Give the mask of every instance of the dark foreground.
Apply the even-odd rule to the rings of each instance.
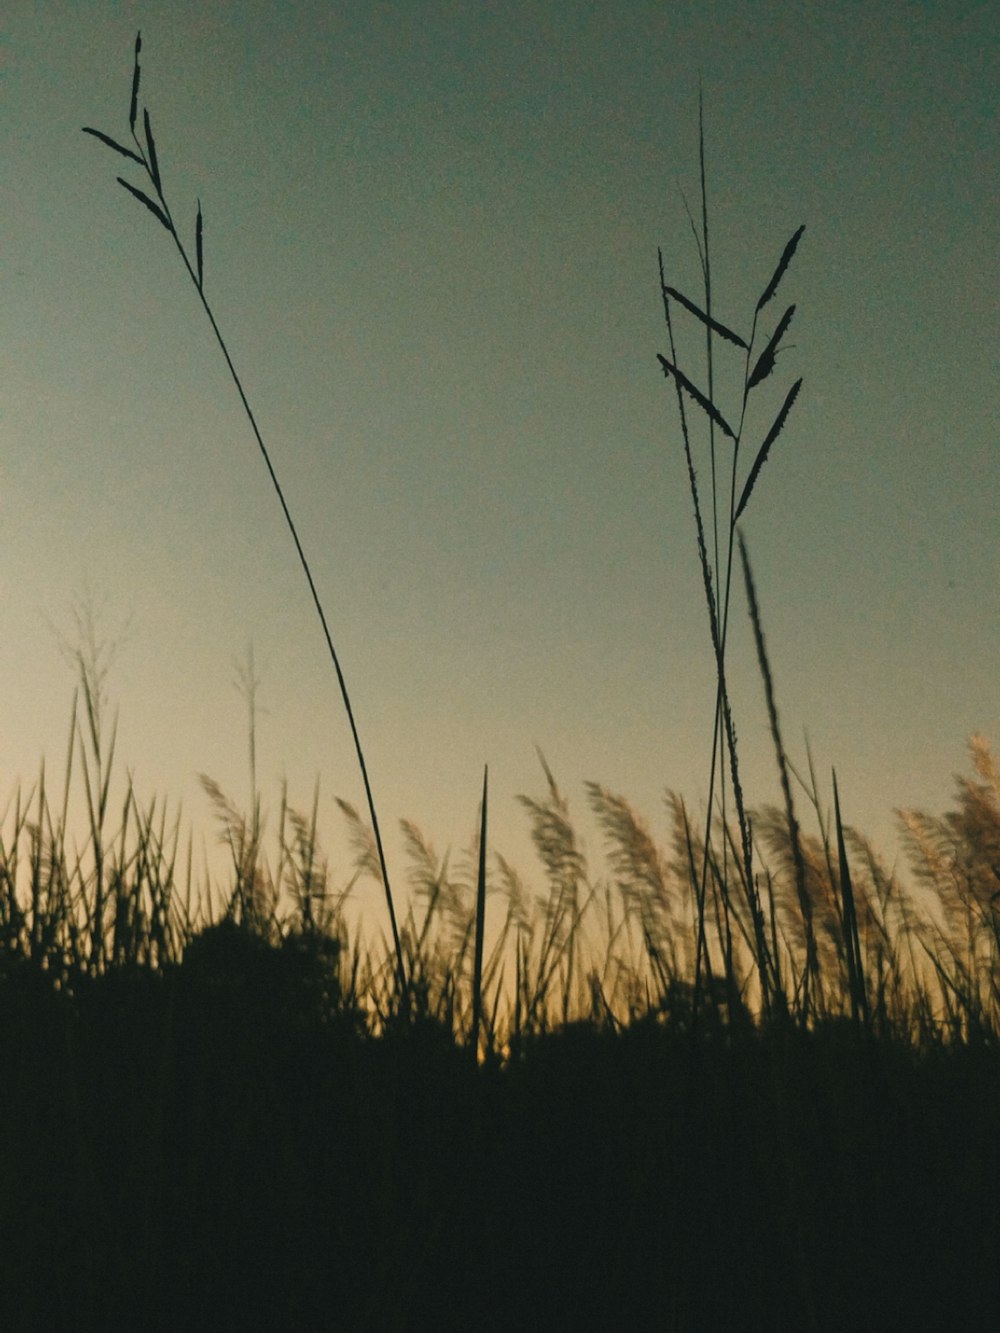
[[[577,1025],[531,1044],[508,1068],[474,1068],[443,1030],[427,1021],[376,1040],[275,985],[220,982],[186,967],[161,975],[112,974],[80,986],[72,999],[53,993],[43,977],[9,968],[0,988],[0,1156],[1,1327],[6,1330],[118,1329],[461,1330],[992,1330],[1000,1326],[1000,1055],[994,1047],[943,1047],[918,1054],[900,1041],[863,1039],[846,1026],[819,1032],[727,1033],[648,1021],[616,1036]]]

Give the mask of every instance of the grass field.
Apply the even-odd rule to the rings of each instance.
[[[495,851],[488,860],[489,913],[504,924],[483,960],[479,1057],[473,1060],[477,847],[452,871],[407,824],[412,889],[399,931],[407,981],[400,991],[391,940],[370,946],[349,931],[310,817],[287,810],[270,836],[213,792],[233,860],[224,898],[190,881],[181,833],[130,794],[121,812],[102,805],[112,769],[84,670],[71,776],[94,811],[88,838],[78,848],[62,824],[65,793],[16,792],[6,807],[0,846],[0,1104],[5,1328],[766,1328],[797,1329],[991,1327],[997,1310],[998,1056],[997,866],[1000,862],[1000,782],[985,742],[972,745],[975,770],[943,817],[910,813],[908,883],[887,873],[863,836],[842,828],[845,861],[824,833],[798,836],[815,941],[812,965],[785,813],[766,809],[754,819],[772,985],[764,1012],[753,926],[733,852],[726,877],[713,855],[704,914],[699,912],[701,845],[677,796],[673,845],[659,849],[628,802],[592,783],[591,810],[606,839],[604,864],[587,866],[557,782],[525,804],[543,875],[527,886]],[[347,811],[358,873],[377,871],[368,830]],[[848,867],[858,950],[853,960],[843,905]]]

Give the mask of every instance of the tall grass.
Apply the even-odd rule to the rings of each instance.
[[[666,859],[627,802],[593,784],[588,794],[608,847],[612,878],[594,881],[583,861],[564,797],[543,759],[548,795],[524,800],[549,887],[544,909],[525,912],[523,889],[513,868],[498,856],[492,877],[487,873],[485,782],[478,849],[469,852],[479,863],[456,878],[411,825],[404,825],[415,895],[401,925],[397,917],[371,785],[347,687],[315,583],[271,460],[206,294],[202,208],[197,206],[192,253],[185,246],[166,197],[148,108],[140,115],[141,37],[136,38],[128,120],[131,147],[89,126],[86,131],[143,172],[145,189],[119,176],[118,180],[172,238],[225,358],[286,520],[321,624],[351,726],[367,799],[368,823],[342,801],[357,876],[371,875],[386,891],[394,975],[370,963],[366,974],[383,982],[367,990],[383,1023],[415,994],[415,1004],[464,1033],[474,1050],[497,1041],[501,994],[513,997],[505,1041],[583,1014],[614,1026],[662,1006],[689,986],[692,1022],[722,994],[730,1022],[750,1008],[763,1019],[792,1014],[806,1024],[839,1008],[843,996],[825,969],[808,859],[795,808],[791,765],[781,736],[771,672],[741,521],[802,387],[796,378],[759,427],[757,401],[776,370],[796,308],[789,304],[767,330],[764,323],[797,253],[804,227],[792,233],[741,331],[719,317],[713,280],[703,108],[699,106],[700,209],[691,220],[701,266],[702,295],[696,302],[668,281],[662,249],[659,256],[660,287],[669,351],[658,359],[672,386],[691,497],[716,681],[705,825],[696,832],[681,798],[672,796],[673,862]],[[233,861],[234,881],[222,914],[266,937],[278,929],[279,903],[290,899],[306,932],[335,925],[315,844],[316,819],[292,811],[282,793],[275,868],[264,865],[260,803],[244,816],[209,778],[203,779]],[[797,912],[781,901],[788,884],[763,862],[760,840],[743,792],[727,669],[734,558],[739,548],[779,772]],[[92,860],[89,921],[71,927],[88,942],[90,970],[100,972],[108,945],[104,936],[110,889],[107,858],[108,776],[114,745],[100,734],[93,671],[80,670],[91,765],[83,767]],[[868,986],[882,974],[866,967],[855,884],[836,791],[835,830],[824,824],[814,779],[810,797],[821,823],[822,855],[836,917],[835,953],[843,969],[851,1015],[866,1027],[878,1011]],[[156,898],[139,909],[137,890],[118,931],[147,911],[159,930],[158,951],[170,957],[169,888],[159,885]],[[681,367],[675,323],[688,319],[704,340],[704,379]],[[491,879],[507,892],[507,910],[493,955],[484,959],[486,901]],[[738,357],[743,388],[732,412],[716,399],[717,363],[722,352]],[[119,840],[131,819],[142,832],[136,864],[153,865],[154,811],[140,812],[130,791]],[[598,970],[584,941],[599,909],[607,956]],[[707,499],[699,481],[696,417],[704,423],[711,486]],[[934,940],[948,943],[949,968],[935,974],[954,982],[959,956],[949,935]],[[251,781],[254,788],[252,661],[245,682],[251,714]],[[761,828],[776,839],[775,812],[763,813]],[[44,915],[40,900],[33,911],[36,934]],[[935,966],[921,943],[923,964]],[[64,826],[55,820],[51,841]]]
[[[141,33],[136,36],[129,113],[129,134],[134,147],[128,147],[102,131],[89,127],[82,130],[142,169],[147,179],[151,194],[119,176],[117,181],[151,213],[169,234],[192,282],[225,360],[277,498],[307,584],[336,676],[354,744],[371,820],[380,875],[384,890],[393,939],[401,993],[405,993],[406,978],[393,898],[377,813],[366,761],[344,674],[320,596],[296,526],[264,440],[205,290],[203,231],[203,215],[200,200],[197,207],[194,241],[194,265],[177,228],[164,192],[148,107],[143,110],[141,140],[136,130],[139,109]]]
[[[785,809],[767,805],[750,812],[772,990],[767,1008],[752,897],[740,879],[739,826],[716,815],[707,846],[679,793],[668,793],[669,840],[663,845],[627,798],[595,782],[586,783],[587,804],[604,849],[599,864],[589,862],[569,799],[543,758],[544,792],[521,796],[543,880],[534,885],[499,851],[486,855],[486,780],[476,830],[464,854],[441,857],[416,824],[401,820],[411,891],[399,934],[414,1011],[493,1060],[506,1060],[530,1038],[579,1022],[616,1032],[647,1020],[683,1027],[696,1019],[700,1003],[727,1029],[778,1017],[773,996],[783,996],[784,1013],[806,1027],[844,1018],[879,1034],[922,1045],[954,1040],[995,1040],[1000,1032],[1000,782],[988,742],[976,736],[969,745],[977,780],[959,779],[956,809],[940,817],[910,809],[899,816],[914,882],[889,871],[864,834],[842,820],[835,775],[833,819],[824,810],[811,761],[804,777],[785,753],[775,712],[772,718],[784,767]],[[305,810],[295,809],[282,788],[272,829],[259,792],[246,813],[207,774],[202,780],[228,860],[228,883],[195,864],[193,835],[158,797],[144,803],[127,774],[117,779],[101,654],[81,646],[62,782],[53,791],[44,765],[34,786],[9,793],[0,818],[0,958],[4,969],[29,970],[69,995],[80,982],[118,970],[157,973],[180,964],[202,938],[251,938],[268,951],[314,954],[328,970],[326,1000],[375,1033],[392,1024],[402,1001],[392,941],[369,937],[346,909],[360,879],[380,878],[372,831],[353,807],[341,801],[347,867],[338,881],[318,840],[318,792]],[[815,814],[815,833],[788,819],[794,784]],[[88,819],[84,839],[68,827],[67,811],[81,803]],[[765,671],[769,672],[749,563],[745,567]],[[489,949],[484,926],[488,899],[498,904]],[[728,874],[717,848],[729,847]]]
[[[792,1022],[763,1009],[750,900],[714,850],[728,842],[733,876],[740,830],[716,817],[708,850],[676,793],[665,844],[622,794],[588,783],[588,819],[545,769],[542,792],[523,798],[539,864],[526,878],[496,851],[486,860],[481,818],[464,854],[440,857],[416,825],[404,824],[413,894],[400,923],[409,994],[402,1005],[392,943],[349,923],[346,903],[359,874],[377,875],[370,828],[345,807],[345,845],[332,864],[317,843],[315,805],[298,812],[281,791],[273,824],[259,798],[248,813],[207,782],[230,867],[222,883],[193,864],[190,834],[126,780],[124,800],[100,802],[117,784],[102,716],[75,705],[63,785],[14,791],[0,814],[0,1157],[5,1181],[0,1227],[11,1276],[0,1298],[6,1328],[124,1327],[149,1308],[148,1327],[458,1328],[609,1327],[841,1329],[891,1325],[988,1327],[995,1221],[1000,955],[995,884],[1000,815],[995,763],[984,741],[973,743],[976,780],[962,779],[948,814],[906,813],[914,886],[907,886],[788,763],[788,780],[816,813],[816,832],[799,827],[796,853],[785,809],[751,812],[773,972]],[[63,817],[82,793],[91,827],[78,843]],[[603,855],[583,855],[583,826],[597,823]],[[477,932],[488,896],[497,927],[492,943]],[[98,699],[83,656],[78,697]],[[815,940],[810,955],[800,878]],[[852,1269],[846,1289],[831,1253]]]
[[[726,667],[733,564],[738,522],[746,510],[761,471],[787,421],[802,385],[801,377],[792,384],[755,453],[741,485],[741,456],[756,391],[772,376],[796,307],[787,306],[760,350],[755,351],[760,317],[773,299],[791,263],[805,229],[801,225],[787,243],[756,304],[745,338],[714,315],[703,106],[699,97],[700,228],[691,217],[703,278],[703,298],[701,306],[667,283],[662,248],[659,253],[660,287],[670,355],[658,357],[665,377],[675,385],[677,411],[694,514],[697,541],[717,683],[711,747],[706,825],[699,879],[699,928],[695,983],[695,1010],[700,996],[704,951],[712,824],[718,787],[721,808],[725,812],[725,753],[736,811],[740,840],[731,849],[741,864],[736,872],[750,912],[759,985],[765,1010],[770,1010],[776,980],[753,865],[753,840],[743,795]],[[700,325],[705,339],[705,390],[679,366],[673,315],[677,306]],[[720,341],[743,359],[743,389],[737,412],[727,417],[715,396],[716,343]],[[688,402],[705,420],[710,468],[710,527],[697,477]],[[720,436],[730,450],[728,476],[719,459]],[[724,883],[730,847],[722,845]],[[773,997],[779,1008],[785,1007],[780,985]],[[728,896],[723,897],[723,910],[729,914]]]

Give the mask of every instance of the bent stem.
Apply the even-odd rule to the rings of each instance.
[[[407,977],[380,828],[365,757],[345,678],[318,591],[294,521],[255,417],[219,326],[204,291],[203,218],[200,201],[198,205],[195,240],[196,268],[192,264],[174,223],[163,189],[148,109],[143,110],[144,145],[136,133],[140,71],[141,34],[137,32],[129,119],[134,151],[94,128],[84,127],[84,131],[143,168],[155,193],[155,200],[119,176],[117,181],[156,217],[172,237],[204,310],[223,355],[257,443],[297,553],[335,672],[351,732],[363,783],[377,850],[379,870],[385,893],[394,944],[398,984],[402,998],[407,994]]]

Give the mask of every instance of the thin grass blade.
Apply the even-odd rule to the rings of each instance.
[[[485,766],[484,774],[478,865],[473,980],[473,1011],[471,1047],[474,1064],[478,1062],[479,1039],[482,1019],[482,979],[486,889],[487,788],[488,780],[488,766]]]
[[[130,128],[134,134],[137,116],[138,94],[140,79],[140,72],[139,55],[141,51],[141,31],[137,31],[134,52],[134,65],[129,118]]]
[[[666,359],[663,355],[658,353],[657,355],[666,377],[673,375],[677,382],[728,437],[735,440],[735,434],[723,416],[711,401],[674,365]]]
[[[117,176],[118,182],[149,209],[169,232],[173,233],[173,228],[165,213],[157,204],[141,191],[122,178]]]
[[[793,257],[805,228],[805,224],[802,224],[787,243],[776,269],[764,292],[758,302],[756,309],[758,314],[773,297],[781,280]]]
[[[759,358],[749,379],[747,386],[748,392],[768,377],[775,369],[778,345],[788,328],[796,309],[794,304],[787,309]]]
[[[744,339],[714,318],[708,315],[679,291],[667,285],[664,289],[666,294],[676,300],[708,328],[726,340],[745,350],[748,346]]]
[[[778,765],[790,846],[794,868],[796,890],[806,943],[805,967],[801,977],[802,988],[800,1010],[803,1019],[809,1019],[810,986],[819,984],[819,962],[813,920],[812,902],[808,892],[806,866],[789,777],[789,762],[781,734],[772,676],[747,546],[741,530],[737,535],[748,604],[760,670],[764,685],[767,710]]]
[[[82,127],[82,132],[92,135],[111,148],[141,166],[145,165],[141,157],[131,150],[115,141],[109,136],[98,130],[91,127]]]
[[[203,217],[200,198],[197,202],[196,235],[196,253],[197,275],[199,291],[203,289]]]
[[[833,776],[834,809],[837,839],[840,884],[843,903],[844,939],[848,965],[848,975],[851,998],[852,1015],[856,1023],[861,1018],[866,1028],[869,1023],[869,1017],[854,893],[843,828],[835,770]]]
[[[144,109],[144,128],[149,158],[149,168],[151,176],[158,192],[161,192],[161,180],[159,171],[156,151],[148,109]]]
[[[779,413],[757,455],[751,468],[733,519],[734,524],[738,521],[746,507],[760,471],[767,459],[771,447],[783,428],[787,417],[803,383],[801,376],[791,388]]]

